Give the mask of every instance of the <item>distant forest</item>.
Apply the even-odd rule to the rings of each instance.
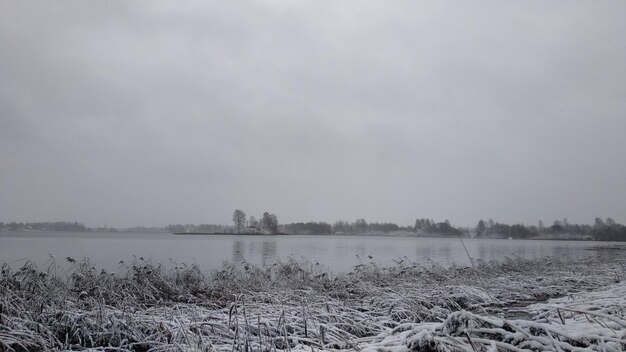
[[[334,223],[318,222],[303,222],[280,224],[276,215],[266,212],[257,219],[253,216],[247,217],[243,211],[237,209],[233,215],[233,225],[198,224],[173,224],[163,228],[157,227],[141,227],[118,229],[106,226],[97,228],[90,228],[81,223],[64,221],[54,222],[0,222],[0,231],[71,231],[94,232],[195,232],[218,233],[237,233],[242,234],[257,233],[274,234],[278,233],[298,235],[308,234],[317,235],[340,235],[344,234],[361,235],[396,235],[430,237],[453,237],[535,239],[586,240],[615,241],[626,241],[626,227],[610,218],[596,218],[593,224],[570,224],[567,219],[557,220],[547,227],[541,220],[536,225],[506,224],[491,220],[479,220],[475,227],[455,227],[447,220],[440,222],[425,218],[417,219],[413,226],[402,226],[388,222],[368,222],[363,218],[350,222],[341,220]]]
[[[57,221],[53,222],[0,222],[0,231],[50,231],[73,232],[117,232],[121,231],[128,232],[168,232],[166,228],[154,227],[138,227],[121,229],[117,229],[113,227],[106,226],[93,228],[88,227],[81,223],[65,221]]]
[[[11,231],[88,231],[89,229],[83,224],[76,222],[57,221],[59,222],[36,222],[24,223],[10,222],[5,223],[0,221],[0,230]]]
[[[362,218],[350,222],[341,220],[332,224],[325,222],[302,222],[283,224],[279,224],[276,215],[266,212],[257,220],[253,215],[248,218],[244,211],[237,209],[233,214],[233,225],[168,225],[169,232],[220,232],[245,234],[254,233],[280,233],[298,235],[308,234],[317,235],[345,234],[362,235],[375,235],[380,234],[429,237],[450,237],[495,238],[532,239],[587,240],[626,241],[626,226],[617,223],[611,218],[606,219],[596,218],[593,225],[582,224],[570,224],[567,219],[556,220],[549,226],[545,226],[541,220],[537,225],[509,224],[500,223],[493,220],[479,220],[475,227],[455,227],[447,220],[440,222],[425,218],[417,219],[413,226],[402,226],[388,222],[368,222]]]
[[[413,233],[417,236],[443,236],[447,237],[456,236],[483,238],[545,239],[626,241],[626,226],[617,223],[610,218],[603,220],[597,217],[593,225],[570,224],[566,219],[554,221],[552,225],[546,227],[540,220],[536,226],[528,226],[521,224],[510,225],[497,222],[480,220],[475,227],[453,227],[448,220],[437,222],[430,219],[416,219],[414,226],[401,227],[393,223],[379,223],[375,222],[369,223],[364,219],[359,219],[354,222],[340,221],[332,224],[321,222],[295,223],[280,226],[286,233],[297,234],[356,234],[379,233],[396,233],[403,232]]]

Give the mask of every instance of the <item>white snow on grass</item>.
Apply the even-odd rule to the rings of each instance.
[[[16,271],[4,266],[0,275],[0,350],[33,351],[63,350],[180,351],[276,351],[280,350],[455,351],[624,351],[624,313],[626,290],[622,282],[626,258],[572,260],[551,258],[528,260],[518,258],[496,263],[476,263],[475,269],[463,267],[442,268],[436,265],[426,267],[400,260],[395,266],[384,268],[372,263],[359,265],[350,274],[336,274],[324,271],[314,264],[292,260],[263,268],[246,265],[238,267],[228,264],[208,277],[194,267],[180,266],[171,270],[142,260],[129,265],[125,274],[100,273],[87,262],[76,262],[66,277],[56,277],[51,268],[42,271],[30,264]],[[529,319],[505,319],[507,307],[530,305],[523,309]]]
[[[405,324],[379,335],[378,340],[361,347],[363,351],[391,352],[418,351],[538,351],[591,351],[618,352],[626,350],[626,283],[622,282],[599,291],[571,294],[565,297],[531,305],[526,308],[533,316],[533,320],[508,320],[462,311],[451,313],[443,323],[418,324]]]

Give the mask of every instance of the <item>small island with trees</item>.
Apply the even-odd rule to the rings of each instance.
[[[258,221],[253,215],[248,218],[245,212],[237,208],[232,215],[233,226],[207,225],[201,225],[197,227],[188,225],[169,225],[168,228],[173,234],[180,235],[213,235],[230,234],[261,235],[268,235],[287,234],[279,232],[279,226],[277,217],[274,213],[264,212]]]

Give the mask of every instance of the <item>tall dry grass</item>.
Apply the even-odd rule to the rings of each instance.
[[[305,346],[315,349],[356,349],[379,340],[380,336],[410,324],[425,326],[447,322],[453,312],[469,311],[503,315],[506,307],[514,303],[535,301],[603,287],[624,277],[624,260],[585,259],[577,261],[554,258],[531,260],[512,258],[499,262],[476,262],[475,269],[460,267],[445,268],[434,263],[426,266],[399,260],[391,267],[382,267],[373,262],[357,265],[351,273],[340,274],[329,272],[318,265],[306,261],[290,259],[266,267],[225,263],[220,270],[207,275],[194,265],[167,266],[139,259],[123,264],[122,269],[115,273],[97,269],[87,260],[77,261],[67,257],[64,267],[53,263],[41,269],[30,262],[15,270],[4,264],[0,276],[0,350],[37,351],[80,349],[142,351],[181,350],[265,351],[288,350]],[[478,285],[476,275],[480,275],[483,284]]]

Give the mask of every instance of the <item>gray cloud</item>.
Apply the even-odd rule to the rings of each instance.
[[[357,217],[408,224],[417,217],[448,218],[455,224],[472,224],[480,218],[529,223],[567,217],[573,222],[591,222],[596,215],[626,222],[626,68],[626,4],[619,1],[518,4],[423,2],[202,2],[172,3],[81,2],[45,3],[22,1],[0,3],[0,220],[34,220],[75,219],[91,225],[159,225],[178,222],[229,223],[233,208],[241,208],[254,215],[273,210],[281,221],[353,219]]]

